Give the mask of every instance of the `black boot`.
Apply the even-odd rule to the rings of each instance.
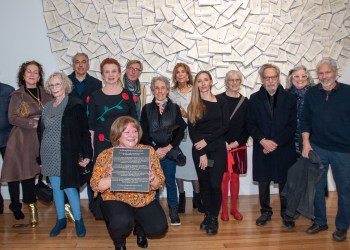
[[[201,200],[200,193],[197,193],[193,192],[193,197],[192,201],[193,205],[193,208],[198,208],[198,210],[200,213],[204,213],[205,211],[204,207]]]
[[[206,231],[208,235],[216,235],[218,231],[218,220],[217,216],[213,216],[211,215],[209,219],[209,224],[206,228]]]
[[[179,198],[178,209],[178,213],[185,213],[186,201],[186,199],[185,192],[181,193],[179,193]]]
[[[143,248],[147,248],[148,246],[148,241],[142,228],[139,224],[135,224],[133,232],[133,235],[136,235],[136,242],[138,247]]]
[[[200,225],[200,229],[202,230],[206,230],[209,224],[210,220],[210,214],[209,212],[205,212],[204,219]]]
[[[0,192],[0,214],[3,214],[4,208],[4,203],[3,198]]]

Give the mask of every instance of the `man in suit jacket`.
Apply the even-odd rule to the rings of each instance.
[[[293,165],[297,158],[295,151],[294,139],[294,135],[296,128],[296,100],[294,96],[285,90],[280,84],[280,71],[278,67],[272,64],[266,64],[261,67],[259,73],[263,84],[259,91],[251,95],[248,105],[247,116],[247,128],[254,141],[253,148],[253,181],[258,182],[259,188],[259,195],[261,210],[261,215],[256,221],[256,226],[265,226],[273,214],[270,204],[270,182],[279,183],[279,192],[281,193],[285,184],[289,167]],[[285,197],[280,196],[282,223],[288,228],[293,228],[295,225],[293,220],[285,214],[287,202]]]

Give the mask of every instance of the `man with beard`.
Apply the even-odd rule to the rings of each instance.
[[[270,204],[270,182],[278,183],[279,187],[279,193],[281,193],[285,184],[289,167],[295,163],[297,157],[295,152],[294,135],[296,128],[296,100],[294,96],[285,90],[280,84],[280,71],[278,67],[272,64],[264,64],[259,71],[260,76],[263,84],[259,91],[251,95],[248,105],[247,116],[247,127],[250,134],[254,141],[253,148],[253,181],[258,182],[259,190],[259,195],[261,216],[256,221],[256,226],[265,226],[273,214]],[[285,197],[280,196],[281,210],[281,215],[284,226],[292,229],[295,225],[293,220],[285,214],[287,201]]]
[[[335,222],[336,226],[336,230],[333,234],[334,241],[345,241],[350,222],[350,163],[350,104],[349,100],[350,94],[350,86],[339,82],[337,82],[338,70],[336,61],[330,58],[323,58],[317,65],[317,74],[320,83],[309,90],[305,97],[304,108],[301,121],[301,127],[303,142],[302,156],[307,158],[310,150],[315,151],[319,156],[324,167],[321,180],[317,183],[314,204],[314,213],[315,217],[313,225],[307,229],[307,233],[314,234],[328,229],[324,189],[327,184],[327,175],[330,164],[332,171],[338,194],[338,209]]]

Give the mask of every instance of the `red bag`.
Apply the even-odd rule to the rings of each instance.
[[[228,165],[228,169],[229,173],[244,174],[248,173],[247,172],[247,147],[245,146],[241,146],[243,147],[236,148],[229,151],[228,152],[228,159],[227,163]]]

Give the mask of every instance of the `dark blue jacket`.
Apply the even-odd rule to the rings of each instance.
[[[295,217],[297,214],[297,212],[311,219],[314,219],[314,206],[315,188],[322,175],[324,166],[321,163],[320,159],[316,152],[310,151],[309,155],[309,159],[302,157],[289,169],[288,174],[287,181],[281,195],[287,197],[287,205],[286,214],[291,217]]]
[[[5,147],[12,127],[9,123],[8,118],[9,97],[11,93],[15,90],[13,87],[6,84],[0,83],[0,147]]]
[[[302,132],[310,132],[310,142],[321,148],[332,151],[339,152],[350,153],[350,100],[350,86],[342,83],[337,83],[336,87],[329,92],[323,90],[321,83],[309,89],[305,97],[304,107],[301,120],[301,128]]]
[[[76,79],[75,75],[75,71],[68,76],[72,82],[73,84],[73,88],[72,92],[68,95],[81,99],[85,104],[87,96],[89,96],[95,91],[102,88],[102,82],[99,80],[93,77],[88,74],[86,74],[86,78],[81,82],[86,85],[81,95],[80,96],[74,88],[74,83],[80,82]]]

